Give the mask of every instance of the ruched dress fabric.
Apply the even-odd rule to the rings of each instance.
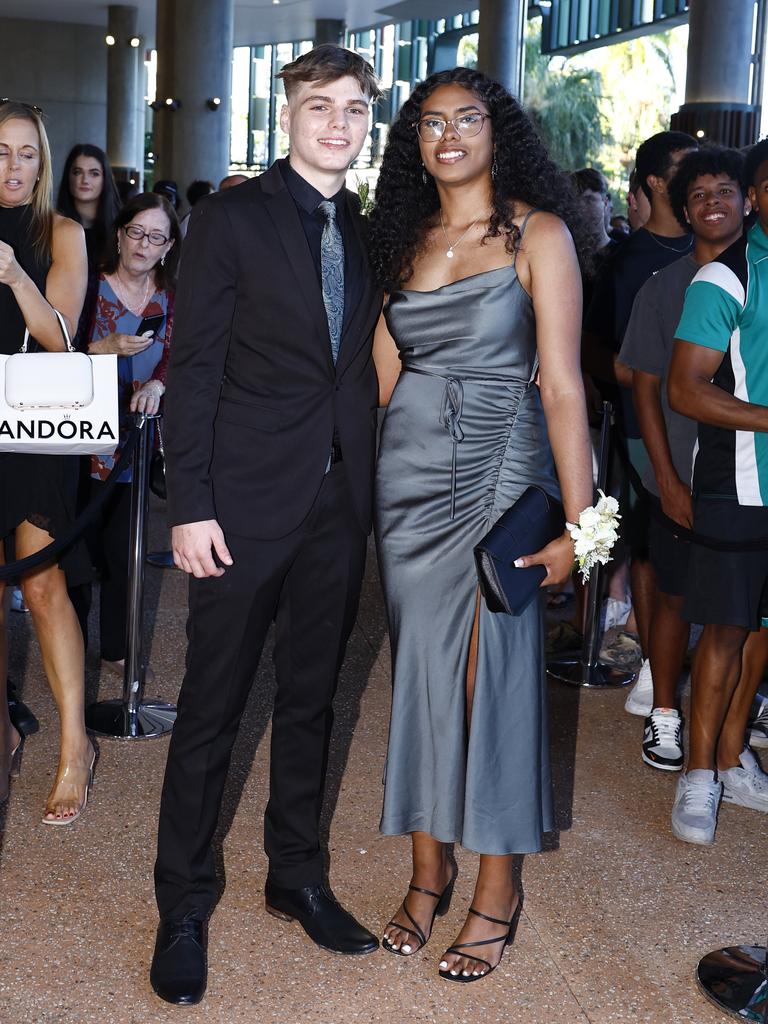
[[[383,423],[377,472],[377,544],[390,630],[393,670],[393,699],[381,830],[388,835],[423,831],[444,842],[458,842],[474,852],[497,855],[538,851],[553,821],[548,745],[542,600],[535,598],[519,616],[490,612],[480,600],[477,667],[471,726],[466,726],[466,672],[478,592],[473,549],[501,514],[533,483],[560,496],[538,388],[534,382],[537,364],[535,320],[531,299],[521,287],[513,264],[471,276],[430,292],[393,291],[384,313],[402,360],[402,370]]]

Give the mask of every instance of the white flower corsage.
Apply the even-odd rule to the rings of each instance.
[[[618,503],[615,498],[606,495],[599,490],[600,497],[596,505],[588,507],[580,513],[578,524],[567,522],[566,526],[574,542],[575,559],[584,581],[588,581],[592,568],[598,563],[605,565],[610,559],[611,551],[618,537],[618,527],[620,516],[618,512]]]

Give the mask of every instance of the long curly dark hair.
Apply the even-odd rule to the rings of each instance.
[[[506,250],[513,255],[519,243],[520,231],[513,221],[516,200],[559,215],[571,230],[579,253],[583,252],[584,229],[572,185],[551,160],[531,121],[520,105],[502,85],[474,69],[458,68],[434,73],[418,85],[404,104],[390,130],[375,193],[375,204],[370,217],[370,262],[375,275],[386,291],[392,291],[409,280],[413,272],[413,261],[424,238],[430,218],[439,208],[438,192],[433,178],[429,175],[424,183],[416,126],[422,103],[441,85],[456,84],[472,92],[488,108],[494,141],[496,172],[492,179],[492,211],[486,238],[506,235]]]

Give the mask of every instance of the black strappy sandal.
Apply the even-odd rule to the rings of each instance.
[[[444,954],[454,953],[460,956],[465,956],[486,966],[487,970],[481,974],[451,974],[449,969],[439,970],[439,975],[447,981],[466,983],[476,981],[486,977],[496,969],[501,961],[504,951],[496,964],[492,965],[487,961],[471,953],[467,954],[463,950],[495,943],[503,942],[505,947],[512,944],[514,940],[522,908],[522,897],[520,897],[510,922],[485,915],[471,907],[468,912],[486,921],[505,926],[507,930],[506,934],[493,938],[460,944],[449,947]]]
[[[407,928],[393,919],[388,923],[387,928],[393,926],[416,937],[419,941],[419,946],[407,954],[401,949],[396,949],[386,937],[382,937],[382,948],[395,955],[408,957],[413,955],[425,946],[431,935],[433,925],[436,917],[445,915],[449,909],[457,873],[455,870],[454,875],[441,894],[410,884],[409,890],[433,897],[437,902],[430,922],[429,933],[425,935],[403,901],[401,909],[414,928]]]

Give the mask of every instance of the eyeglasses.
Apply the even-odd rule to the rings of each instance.
[[[128,237],[141,242],[146,237],[150,244],[156,246],[161,246],[167,243],[170,239],[159,231],[144,232],[142,228],[137,225],[129,225],[122,227]]]
[[[426,117],[415,124],[416,130],[421,140],[425,142],[437,142],[441,140],[448,126],[451,125],[459,136],[465,138],[476,136],[481,132],[485,121],[489,115],[479,112],[471,112],[456,118],[447,120],[434,117]]]
[[[42,116],[44,112],[43,109],[36,105],[21,101],[18,101],[8,97],[2,97],[0,100],[0,106],[10,103],[13,103],[23,107],[33,112],[39,116]]]

